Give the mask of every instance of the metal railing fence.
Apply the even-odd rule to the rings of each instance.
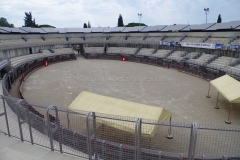
[[[117,159],[156,160],[162,159],[167,160],[173,160],[177,159],[182,160],[203,160],[212,159],[216,160],[235,159],[240,159],[240,126],[216,125],[189,123],[171,122],[155,121],[146,119],[126,117],[122,117],[117,115],[110,115],[99,113],[82,111],[53,106],[54,105],[46,106],[27,102],[26,100],[12,97],[7,90],[11,87],[12,80],[18,77],[12,77],[12,74],[5,74],[2,81],[2,86],[3,94],[0,98],[2,101],[2,105],[0,105],[0,121],[1,119],[0,131],[8,136],[17,138],[23,141],[29,142],[33,145],[37,145],[64,153],[89,159]],[[36,65],[26,70],[21,76],[20,80],[21,84],[25,77],[35,69],[41,66],[36,63]],[[152,129],[155,131],[150,135],[144,133]],[[171,66],[164,64],[165,67],[171,67]],[[60,60],[56,60],[58,63]]]

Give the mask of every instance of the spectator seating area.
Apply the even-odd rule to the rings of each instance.
[[[238,64],[239,63],[239,59],[235,58],[228,57],[222,56],[223,57],[219,57],[207,65],[207,67],[212,68],[218,70],[223,70],[223,68],[225,68],[227,66],[233,66]]]
[[[22,43],[26,42],[22,39],[8,39],[6,40],[0,40],[0,42],[2,45],[7,44],[13,44]]]
[[[173,52],[170,56],[167,57],[168,60],[172,60],[179,61],[179,59],[184,57],[187,53],[184,51],[177,51]]]
[[[66,38],[45,38],[45,41],[50,41],[48,42],[53,41],[66,41]]]
[[[137,36],[135,37],[128,37],[127,40],[132,41],[138,41],[143,39],[143,37]]]
[[[199,58],[195,59],[191,59],[187,60],[187,63],[198,65],[203,66],[208,63],[209,63],[218,57],[216,56],[218,55],[207,54],[203,53]]]
[[[208,40],[204,42],[206,43],[219,44],[228,44],[230,40],[229,38],[216,38],[210,37],[212,38],[208,38]]]
[[[184,42],[204,42],[202,41],[206,38],[194,37],[186,37],[181,41]]]
[[[85,40],[90,41],[105,41],[106,39],[105,35],[104,37],[85,37]]]
[[[199,58],[198,57],[202,54],[198,52],[190,52],[192,53],[187,53],[186,56],[182,57],[178,57],[178,62],[185,61],[186,60]]]
[[[49,56],[49,53],[37,53],[35,54],[27,55],[11,58],[10,59],[12,68],[13,67],[15,67],[23,63],[24,62],[33,60]],[[52,52],[51,54],[53,54]]]
[[[165,41],[169,41],[172,42],[170,41],[179,42],[180,41],[182,37],[166,37],[162,40]]]
[[[115,41],[120,40],[125,40],[125,37],[119,37],[111,36],[110,35],[109,40],[117,40]]]
[[[157,50],[157,52],[151,55],[149,55],[149,58],[165,58],[171,54],[172,50],[159,50],[161,49]]]
[[[104,52],[104,47],[85,47],[84,46],[85,54],[103,54]]]
[[[145,41],[161,41],[161,37],[146,37]]]
[[[59,49],[53,49],[54,53],[64,54],[65,53],[73,53],[73,52],[72,48],[63,48]]]
[[[233,42],[230,43],[235,44],[236,44],[240,45],[240,38],[236,38]]]
[[[27,39],[27,42],[31,42],[29,43],[34,42],[43,42],[43,39],[39,38],[39,39],[34,38],[36,39],[32,38],[34,39]]]
[[[139,49],[141,50],[135,55],[139,57],[142,56],[147,56],[153,54],[154,49],[143,48]]]
[[[118,54],[125,55],[131,55],[135,54],[135,53],[137,49],[138,48],[134,48],[120,47],[109,47],[107,50],[107,55],[114,55]]]

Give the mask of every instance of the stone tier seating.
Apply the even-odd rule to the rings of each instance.
[[[178,62],[183,61],[185,61],[191,59],[196,59],[197,58],[202,54],[198,52],[190,52],[192,53],[187,53],[186,56],[182,57],[180,57],[178,58]]]
[[[106,39],[105,35],[104,37],[85,37],[85,40],[88,41],[105,41]]]
[[[103,54],[104,52],[104,47],[84,47],[85,53],[88,54],[86,53],[91,54]]]
[[[240,38],[238,38],[232,42],[230,43],[232,44],[236,44],[240,45]]]
[[[142,48],[141,49],[136,55],[138,57],[147,56],[153,54],[154,49]]]
[[[148,37],[143,41],[159,41],[160,42],[161,41],[161,37]]]
[[[169,41],[172,42],[170,41],[179,42],[182,37],[165,37],[163,41]]]
[[[179,59],[184,57],[187,53],[184,51],[177,51],[173,52],[169,57],[168,55],[167,59],[172,60],[179,61]]]
[[[43,40],[41,38],[37,39],[38,38],[35,38],[31,39],[27,39],[28,44],[29,43],[34,42],[43,42]]]
[[[206,38],[198,37],[186,37],[181,41],[184,42],[195,42],[200,43]]]
[[[203,53],[199,58],[195,59],[190,59],[186,61],[191,64],[199,65],[203,66],[209,63],[218,57],[216,55],[208,54]]]
[[[125,37],[111,37],[110,35],[109,40],[117,40],[115,41],[120,40],[125,40]]]
[[[10,39],[6,40],[0,40],[0,42],[2,45],[7,44],[15,44],[20,43],[24,43],[26,42],[22,39]]]
[[[57,53],[62,54],[69,53],[73,53],[73,52],[72,48],[62,48],[60,49],[54,49],[54,52]]]
[[[107,51],[107,54],[110,55],[114,55],[118,54],[125,55],[134,55],[136,51],[137,48],[133,48],[121,47],[109,47]]]
[[[208,68],[210,68],[218,70],[224,70],[222,69],[228,66],[233,66],[238,64],[239,63],[239,59],[235,58],[222,56],[223,57],[219,57],[207,65]]]
[[[54,41],[66,41],[66,38],[45,38],[45,41],[49,41],[47,42]]]
[[[12,58],[10,58],[12,68],[13,67],[18,66],[20,64],[26,61],[30,61],[32,60],[41,58],[49,56],[49,54],[57,55],[53,53],[35,53],[37,54],[33,54],[21,56]]]
[[[229,38],[214,38],[212,37],[208,39],[205,43],[209,43],[216,44],[216,43],[219,44],[228,44],[230,40]]]
[[[149,55],[149,58],[161,58],[162,59],[167,57],[172,51],[173,50],[165,50],[159,49],[156,53]]]
[[[131,41],[138,41],[143,39],[143,38],[139,36],[137,37],[128,37],[128,39],[126,40]]]

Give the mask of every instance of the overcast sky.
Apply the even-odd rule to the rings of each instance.
[[[92,27],[116,27],[119,14],[122,14],[124,23],[125,24],[132,22],[139,22],[138,13],[142,13],[142,22],[149,26],[158,25],[187,24],[200,24],[205,23],[205,18],[204,8],[210,8],[210,13],[208,16],[208,22],[216,22],[219,14],[221,14],[223,22],[226,22],[240,20],[240,0],[57,0],[59,1],[47,0],[0,0],[0,17],[7,18],[8,22],[14,24],[16,28],[24,25],[24,12],[32,11],[33,18],[35,18],[37,24],[49,24],[59,28],[70,28],[83,27],[83,23],[90,21]]]

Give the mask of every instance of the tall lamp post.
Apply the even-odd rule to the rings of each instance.
[[[141,22],[142,13],[138,13],[139,21],[139,27]]]
[[[206,24],[207,22],[207,16],[210,12],[209,8],[204,8],[204,9],[206,16]]]

